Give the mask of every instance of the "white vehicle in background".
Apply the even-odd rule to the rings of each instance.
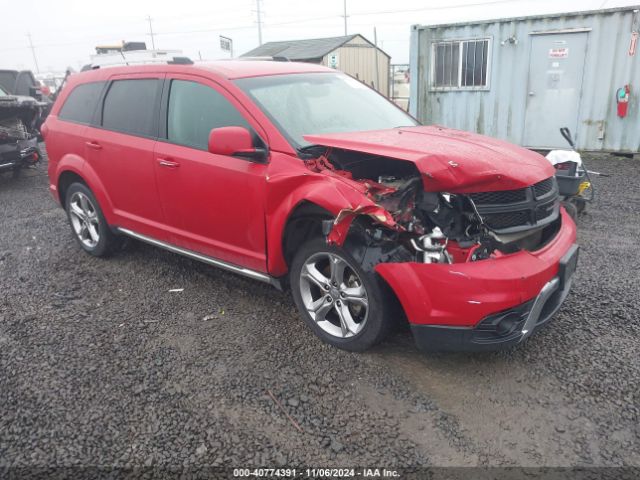
[[[113,66],[149,64],[158,63],[193,63],[183,55],[182,50],[162,50],[158,49],[148,50],[144,42],[126,42],[124,41],[116,45],[96,46],[96,54],[90,56],[91,63],[82,68],[83,71],[95,68],[101,68]]]
[[[180,50],[140,50],[138,51],[130,51],[114,53],[99,54],[91,55],[91,63],[89,68],[83,66],[83,70],[96,67],[100,68],[112,66],[133,65],[160,63],[185,63],[185,58]]]

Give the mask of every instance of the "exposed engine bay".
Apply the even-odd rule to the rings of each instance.
[[[318,146],[314,148],[314,158],[305,160],[307,167],[314,171],[338,176],[355,183],[374,204],[340,212],[332,224],[325,227],[328,242],[339,244],[359,252],[363,263],[369,258],[372,263],[410,261],[424,263],[456,263],[482,260],[523,250],[538,250],[554,237],[560,228],[559,204],[557,186],[553,177],[526,188],[515,190],[469,193],[438,192],[425,190],[423,176],[411,162],[358,152]]]

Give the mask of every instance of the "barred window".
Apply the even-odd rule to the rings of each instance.
[[[488,73],[489,39],[479,39],[477,40],[459,40],[433,43],[432,68],[432,87],[446,89],[461,89],[486,88],[488,84]]]

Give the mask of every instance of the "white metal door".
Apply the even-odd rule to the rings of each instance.
[[[569,127],[575,136],[578,119],[588,32],[577,32],[575,33],[564,33],[532,35],[531,44],[523,145],[535,148],[569,148],[559,131],[560,127]]]

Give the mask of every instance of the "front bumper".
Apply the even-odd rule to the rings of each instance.
[[[549,320],[565,299],[571,286],[571,276],[577,260],[576,226],[563,208],[561,212],[562,225],[555,238],[541,249],[535,252],[521,251],[517,253],[475,262],[452,264],[389,263],[376,265],[376,270],[387,282],[395,292],[411,325],[418,346],[430,350],[490,350],[509,346],[521,341]],[[490,334],[491,328],[498,329],[497,334]]]
[[[508,310],[491,315],[484,319],[475,327],[452,327],[432,325],[411,325],[412,332],[416,343],[419,348],[426,351],[485,351],[506,348],[520,343],[547,323],[561,306],[570,290],[571,284],[571,275],[577,261],[578,248],[575,244],[565,256],[561,264],[567,271],[565,275],[555,277],[545,284],[538,296],[534,299]]]

